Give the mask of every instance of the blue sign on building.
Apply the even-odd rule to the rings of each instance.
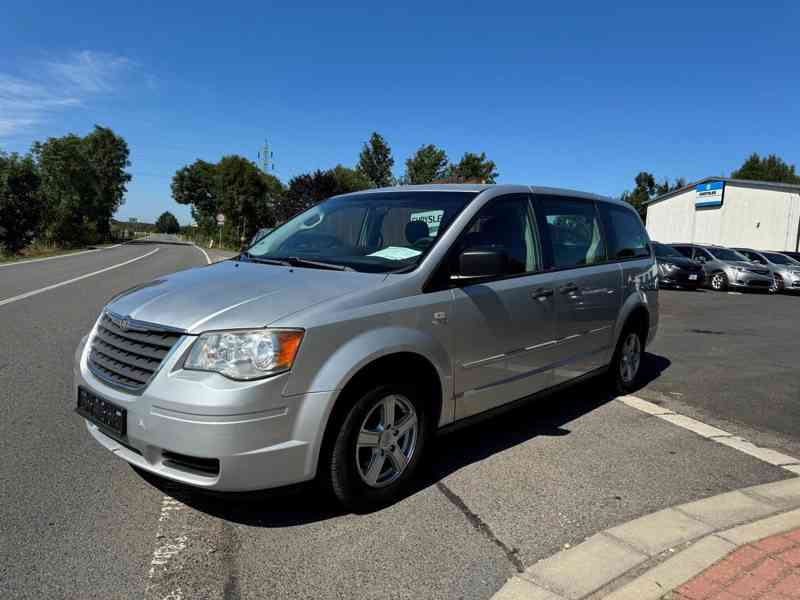
[[[699,184],[695,188],[696,193],[695,206],[697,208],[717,207],[723,205],[724,189],[724,181],[715,181]]]

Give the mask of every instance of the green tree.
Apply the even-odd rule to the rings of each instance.
[[[58,138],[50,138],[42,143],[36,142],[33,146],[33,152],[38,164],[41,180],[41,189],[46,202],[47,236],[55,242],[66,245],[83,245],[95,236],[97,229],[90,217],[94,214],[96,190],[92,166],[87,158],[82,137],[72,134]]]
[[[789,183],[800,183],[800,177],[796,174],[794,165],[789,165],[781,158],[773,154],[763,158],[754,152],[742,165],[740,168],[731,173],[731,178],[737,179]]]
[[[394,185],[394,178],[392,174],[392,168],[394,164],[394,160],[391,154],[391,150],[383,137],[378,132],[373,132],[368,142],[364,143],[356,169],[358,171],[371,182],[374,187],[384,187]]]
[[[192,216],[201,232],[206,235],[213,234],[216,229],[215,217],[220,208],[220,186],[217,179],[216,165],[202,160],[198,160],[193,163],[178,170],[173,177],[171,184],[172,197],[177,203],[191,206]]]
[[[371,181],[366,178],[360,171],[345,167],[340,164],[330,171],[335,178],[337,183],[335,194],[341,194],[364,190],[371,188]]]
[[[130,166],[128,145],[125,140],[110,129],[96,125],[94,131],[82,139],[85,153],[93,175],[94,198],[90,205],[89,218],[95,222],[98,234],[103,238],[107,238],[110,232],[110,222],[113,215],[123,203],[128,184],[133,177],[124,169]]]
[[[171,213],[167,211],[161,214],[158,218],[155,224],[158,232],[168,234],[175,234],[179,233],[181,229],[177,218]]]
[[[16,253],[30,243],[39,232],[43,224],[45,207],[41,191],[41,183],[36,163],[31,155],[21,156],[17,154],[5,155],[0,152],[0,242],[8,253]]]
[[[432,144],[420,146],[413,156],[405,161],[406,168],[403,182],[407,184],[424,184],[443,179],[447,177],[448,173],[448,158],[446,152]]]
[[[451,164],[448,170],[448,179],[454,182],[470,182],[494,184],[499,174],[496,170],[496,165],[494,161],[488,160],[483,152],[479,155],[474,153],[466,152],[457,165]]]
[[[674,183],[670,183],[668,178],[666,178],[660,183],[656,185],[655,192],[655,197],[658,197],[667,193],[677,190],[686,186],[686,181],[683,177],[678,177]]]
[[[279,221],[284,222],[303,211],[336,194],[339,185],[333,170],[323,171],[317,170],[310,174],[302,174],[290,180],[286,195],[278,210]]]
[[[654,176],[651,173],[642,171],[635,178],[635,187],[633,191],[626,191],[621,195],[621,199],[631,204],[637,211],[643,220],[645,218],[646,210],[644,204],[652,198],[656,192],[656,184]]]

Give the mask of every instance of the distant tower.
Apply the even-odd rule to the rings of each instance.
[[[275,167],[273,160],[273,151],[271,150],[267,140],[265,138],[264,144],[258,154],[259,161],[258,163],[261,170],[265,173],[270,173],[270,171],[274,171]]]

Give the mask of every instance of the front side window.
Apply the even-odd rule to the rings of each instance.
[[[775,264],[781,265],[796,266],[798,265],[797,261],[790,258],[781,254],[775,253],[766,253],[765,255],[769,261]]]
[[[733,250],[726,248],[709,248],[708,250],[716,259],[724,261],[748,261],[747,257]]]
[[[753,252],[745,251],[738,251],[750,260],[756,262],[760,264],[766,264],[766,261],[759,255]]]
[[[692,247],[688,246],[674,246],[672,247],[684,256],[691,259],[692,257]]]
[[[410,192],[378,192],[332,198],[298,215],[251,246],[245,256],[252,261],[286,261],[301,267],[306,266],[313,267],[314,262],[368,272],[383,272],[412,269],[467,204],[476,196],[476,192]]]
[[[468,249],[489,249],[502,252],[507,258],[508,266],[508,274],[530,273],[540,271],[542,267],[540,245],[537,239],[537,231],[533,223],[528,194],[510,194],[495,198],[480,210],[469,226],[463,233],[456,245],[454,257]]]
[[[541,198],[537,206],[541,213],[541,219],[547,232],[547,237],[552,255],[552,266],[557,269],[581,267],[606,261],[606,249],[601,227],[594,203],[590,201],[573,200],[555,196]]]
[[[684,256],[670,246],[661,243],[653,242],[652,245],[655,251],[657,257],[662,258],[683,258]]]
[[[631,210],[606,203],[600,203],[599,207],[604,219],[609,240],[609,255],[612,260],[617,260],[635,258],[641,258],[650,256],[650,249],[647,235],[639,217]]]

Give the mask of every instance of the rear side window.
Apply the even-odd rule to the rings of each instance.
[[[556,197],[542,197],[539,201],[537,211],[540,215],[540,220],[545,231],[552,257],[552,267],[559,269],[586,266],[606,261],[606,249],[598,216],[593,202]]]
[[[692,257],[692,249],[691,247],[683,246],[674,246],[672,247],[686,257],[691,259]]]
[[[610,260],[616,260],[634,258],[649,257],[651,253],[648,238],[640,219],[633,211],[606,203],[599,203],[599,208],[604,220],[608,237],[609,253]]]

